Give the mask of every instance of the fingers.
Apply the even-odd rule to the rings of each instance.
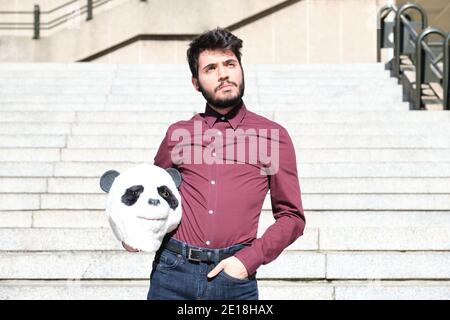
[[[122,240],[122,246],[129,252],[139,252],[139,250],[132,247],[128,245],[124,242]]]
[[[207,276],[208,278],[212,278],[214,277],[224,269],[224,265],[221,261],[216,267],[209,272]]]

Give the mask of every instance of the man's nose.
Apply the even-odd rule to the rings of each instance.
[[[226,68],[223,66],[219,65],[218,70],[218,75],[219,79],[218,80],[220,81],[228,78],[228,73],[227,75]]]

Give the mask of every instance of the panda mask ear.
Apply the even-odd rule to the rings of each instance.
[[[176,169],[171,167],[172,168],[167,168],[166,171],[167,172],[169,173],[175,183],[176,187],[178,188],[180,185],[182,181],[182,177],[180,172]]]
[[[116,177],[120,175],[120,173],[114,170],[109,170],[102,175],[100,179],[100,186],[103,191],[107,193],[109,193],[109,192],[114,181]]]

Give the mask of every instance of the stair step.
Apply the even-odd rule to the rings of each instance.
[[[450,114],[446,111],[425,112],[391,111],[344,111],[337,113],[333,111],[287,111],[283,112],[271,111],[263,111],[258,114],[269,119],[273,119],[282,124],[334,123],[338,124],[343,123],[363,124],[364,123],[401,123],[415,125],[419,124],[424,125],[428,125],[438,123],[450,125]],[[130,111],[117,111],[113,113],[109,111],[92,111],[88,112],[84,111],[30,111],[25,114],[21,111],[0,111],[0,123],[16,122],[20,123],[27,122],[51,123],[49,122],[107,123],[111,122],[119,124],[124,123],[163,123],[167,122],[171,123],[181,120],[188,120],[194,116],[195,112],[183,111],[179,111],[175,114],[164,111],[135,111],[131,113]]]
[[[444,122],[437,122],[430,124],[396,122],[388,123],[381,123],[372,122],[363,124],[353,123],[315,123],[295,124],[291,123],[284,125],[291,136],[314,135],[365,135],[369,136],[384,135],[425,135],[448,136],[449,132],[448,130],[450,125]],[[117,124],[107,123],[30,123],[3,123],[0,127],[0,134],[4,135],[21,134],[31,134],[36,135],[51,134],[55,135],[70,134],[74,136],[79,135],[128,135],[131,133],[137,133],[140,135],[159,135],[163,136],[170,124],[168,121],[167,123],[152,123],[151,125],[140,123],[133,124],[129,123],[121,123]]]
[[[298,124],[316,122],[321,123],[365,123],[376,122],[380,123],[391,122],[395,123],[424,124],[428,125],[432,122],[440,122],[445,123],[450,126],[450,113],[446,111],[425,112],[415,111],[406,111],[402,112],[394,111],[365,111],[353,112],[349,111],[345,112],[324,111],[320,112],[316,111],[303,112],[299,111],[286,111],[284,112],[274,112],[274,120],[277,122],[294,123]]]
[[[110,69],[100,70],[35,70],[28,69],[24,70],[2,70],[0,78],[0,83],[10,78],[14,78],[18,79],[25,78],[52,78],[54,79],[71,77],[105,79],[111,78],[130,79],[152,79],[157,78],[161,79],[174,78],[181,82],[190,82],[191,74],[189,70],[175,70],[171,71],[165,70],[149,70],[146,72],[142,69],[135,70],[129,69],[114,70]],[[307,79],[312,78],[328,79],[337,78],[350,79],[356,77],[366,79],[389,79],[389,73],[385,70],[325,70],[321,73],[310,70],[303,70],[248,70],[245,74],[245,79],[251,80],[255,78],[261,78],[261,77],[274,79],[293,78]]]
[[[18,134],[14,135],[0,135],[0,148],[43,148],[66,148],[66,139],[67,139],[65,135],[23,135]]]
[[[432,162],[441,163],[450,159],[450,149],[374,149],[365,148],[361,149],[299,149],[297,152],[297,159],[300,165],[308,163],[371,162],[371,163],[382,162]],[[127,161],[140,162],[152,162],[159,145],[155,145],[150,148],[142,149],[68,149],[47,148],[45,149],[37,148],[9,148],[7,153],[0,154],[0,162],[26,161],[49,162],[65,161],[70,162],[74,161],[79,162],[123,162]]]
[[[450,177],[450,162],[431,163],[425,162],[398,162],[390,163],[386,162],[376,163],[366,162],[368,163],[342,163],[330,162],[328,163],[299,163],[297,166],[300,179],[305,178],[333,178],[352,177],[356,178],[365,177],[390,177],[394,178],[437,177]],[[141,162],[53,162],[24,162],[1,162],[0,171],[0,177],[98,177],[107,170],[114,169],[118,171],[122,171]],[[148,162],[153,163],[153,158],[149,157]]]
[[[373,253],[361,253],[353,252],[351,253],[331,253],[327,254],[327,278],[334,279],[369,279],[367,278],[376,279],[380,278],[389,279],[448,279],[450,275],[450,270],[448,266],[450,262],[450,252],[425,252],[387,253],[383,252]]]
[[[450,210],[444,211],[427,211],[405,210],[400,211],[396,210],[390,211],[360,211],[354,210],[346,211],[342,210],[332,211],[315,211],[305,210],[306,222],[307,229],[349,227],[364,228],[450,228]],[[0,228],[110,228],[108,221],[105,218],[105,208],[97,210],[47,210],[25,211],[8,211],[4,210],[0,212]],[[271,209],[262,211],[260,222],[261,229],[266,228],[274,222]]]
[[[450,297],[450,283],[446,281],[335,281],[328,282],[318,281],[282,281],[258,280],[259,300],[357,300],[361,299],[378,300],[446,300]],[[29,300],[145,300],[149,287],[149,280],[86,280],[69,279],[65,280],[12,280],[0,281],[0,300],[14,300],[18,299]]]
[[[357,252],[334,252],[322,253],[286,251],[270,264],[261,266],[258,270],[258,279],[358,279],[362,280],[375,279],[384,279],[388,280],[401,279],[407,280],[412,279],[420,280],[433,279],[450,280],[450,252]],[[53,252],[0,252],[0,279],[126,279],[145,280],[149,278],[153,254],[106,251],[82,251],[70,252],[62,251],[57,253]]]
[[[183,63],[171,63],[151,64],[147,63],[129,64],[91,63],[85,62],[69,63],[61,62],[42,62],[37,64],[28,62],[15,63],[11,62],[5,62],[0,66],[0,70],[56,70],[58,71],[67,69],[68,70],[154,70],[170,70],[189,71],[188,66]],[[320,70],[340,70],[344,71],[353,70],[385,70],[383,63],[353,63],[331,64],[326,63],[308,64],[250,64],[246,64],[247,70]]]
[[[330,135],[334,134],[341,135],[364,135],[368,136],[385,135],[425,135],[448,136],[449,134],[447,130],[450,125],[444,122],[438,122],[426,124],[397,122],[385,123],[370,122],[361,124],[355,123],[314,123],[297,124],[289,123],[284,126],[288,131],[291,136],[314,135]],[[152,123],[150,127],[148,124],[140,123],[133,124],[129,123],[52,123],[28,123],[22,122],[12,123],[4,122],[0,127],[0,135],[25,134],[42,135],[46,134],[59,135],[72,133],[73,136],[80,135],[112,135],[136,133],[140,135],[159,135],[162,137],[171,123]]]
[[[450,244],[448,240],[450,236],[450,227],[410,227],[406,228],[382,227],[327,227],[313,228],[307,227],[303,235],[284,250],[289,251],[364,251],[450,251]],[[0,228],[0,238],[4,240],[0,244],[0,251],[24,251],[29,252],[40,251],[104,251],[123,250],[122,246],[115,238],[110,228]],[[267,219],[261,225],[258,231],[259,238],[274,221]],[[419,237],[421,241],[416,241]],[[107,219],[105,214],[104,219]]]
[[[153,95],[149,96],[133,95],[54,95],[49,96],[45,95],[23,94],[14,96],[8,95],[0,98],[0,104],[11,103],[107,103],[134,104],[146,104],[146,105],[158,103],[162,104],[167,103],[173,104],[180,103],[196,104],[199,106],[204,106],[203,98],[199,95]],[[373,94],[368,94],[364,96],[354,96],[351,92],[331,93],[322,92],[320,96],[314,94],[296,95],[266,95],[264,94],[249,96],[245,100],[250,106],[262,102],[265,104],[298,104],[299,101],[310,104],[313,103],[343,103],[362,104],[367,103],[368,98],[373,103],[381,104],[388,103],[392,104],[401,101],[402,94],[399,92],[385,95]]]
[[[192,93],[193,87],[191,83],[186,77],[182,78],[168,77],[170,78],[128,78],[108,77],[100,78],[96,77],[84,78],[75,77],[53,78],[41,78],[37,77],[25,78],[14,78],[2,79],[0,76],[0,84],[5,88],[13,88],[19,84],[25,87],[43,87],[47,86],[58,87],[66,86],[73,87],[87,87],[89,86],[101,88],[116,86],[143,87],[167,88],[169,85],[171,89],[176,90],[179,88],[189,88]],[[282,87],[288,85],[292,87],[299,86],[319,86],[323,88],[330,87],[343,87],[347,86],[370,87],[374,88],[381,87],[401,88],[395,78],[376,77],[368,81],[362,81],[357,77],[346,78],[344,74],[340,79],[315,76],[310,76],[303,78],[286,79],[280,78],[269,78],[263,77],[246,79],[246,89],[258,86],[277,87]]]
[[[27,95],[40,95],[44,94],[51,95],[60,95],[69,96],[83,94],[87,95],[112,96],[131,96],[138,95],[143,98],[149,98],[157,95],[170,97],[175,91],[177,95],[192,97],[198,94],[192,86],[176,86],[164,87],[151,85],[143,86],[118,85],[100,86],[64,86],[60,85],[56,86],[33,86],[27,87],[9,84],[9,87],[3,85],[0,91],[1,94],[10,96]],[[401,93],[401,88],[388,83],[383,85],[375,86],[349,85],[332,85],[298,85],[294,86],[270,85],[251,85],[247,84],[245,92],[245,97],[281,95],[288,95],[295,96],[324,94],[329,96],[334,95],[339,95],[345,92],[350,92],[355,95],[370,94],[375,94],[389,96],[399,96]]]
[[[317,135],[315,136],[309,135],[291,136],[296,150],[303,149],[311,149],[362,148],[402,148],[406,149],[437,148],[450,148],[450,139],[445,136],[436,136],[430,135],[426,136],[412,135],[397,136],[393,135],[373,136],[365,135],[367,136],[337,135],[333,136]],[[80,135],[67,137],[67,148],[108,148],[112,149],[141,148],[152,146],[159,146],[162,141],[162,135],[148,136],[144,136],[136,135],[132,137],[126,136],[117,136]],[[36,137],[32,136],[18,136],[16,144],[14,137],[4,135],[0,137],[0,146],[12,147],[15,146],[44,146],[48,147],[57,146],[56,142],[49,141],[47,146],[45,136]],[[58,140],[60,147],[64,145],[64,140]]]
[[[3,111],[22,111],[24,110],[35,111],[120,111],[127,110],[131,112],[139,111],[144,112],[150,110],[172,112],[184,111],[195,112],[203,112],[205,107],[205,103],[185,103],[181,104],[164,102],[158,103],[113,103],[109,102],[103,103],[63,103],[47,102],[43,101],[37,102],[29,101],[31,102],[0,102]],[[375,111],[398,111],[405,112],[409,110],[409,104],[401,101],[379,103],[370,101],[362,101],[358,103],[336,102],[325,103],[318,101],[315,103],[300,101],[293,104],[285,104],[281,103],[273,104],[268,104],[263,101],[249,105],[248,109],[255,112],[268,111],[290,111],[294,110],[303,111],[309,111],[313,110],[320,111],[366,111],[370,110]]]
[[[305,149],[297,149],[297,159],[300,165],[308,163],[371,162],[371,163],[382,162],[436,162],[441,163],[450,159],[450,149],[446,148],[434,149],[376,149],[372,148],[350,149]],[[143,149],[137,148],[133,149],[129,148],[123,149],[69,149],[65,148],[61,149],[57,148],[7,148],[8,152],[0,154],[0,162],[26,161],[45,162],[61,161],[96,162],[122,162],[126,161],[141,162],[152,162],[154,155],[155,157],[159,144]]]
[[[402,194],[407,193],[411,194],[420,193],[424,194],[429,193],[447,193],[450,182],[450,178],[366,178],[351,178],[347,177],[339,178],[303,178],[299,177],[299,182],[303,191],[302,194],[344,194],[348,193],[353,194]],[[70,178],[58,177],[24,178],[4,178],[0,177],[0,193],[21,193],[25,194],[30,193],[61,193],[59,194],[70,193],[101,194],[104,192],[99,188],[99,177]]]
[[[303,206],[305,210],[450,210],[450,194],[323,194],[302,194]],[[48,210],[75,210],[104,209],[106,201],[106,194],[0,194],[0,210],[37,210],[41,209]],[[266,197],[263,205],[263,209],[267,210],[271,209],[270,198]]]
[[[0,123],[6,123],[10,122],[21,123],[26,122],[30,123],[55,122],[69,123],[74,122],[104,122],[126,123],[129,122],[134,123],[138,122],[149,123],[173,122],[181,120],[188,120],[195,114],[192,112],[178,112],[175,114],[169,113],[166,111],[140,112],[132,113],[124,111],[112,113],[110,112],[86,112],[64,111],[49,111],[45,112],[41,111],[30,111],[25,114],[19,111],[14,112],[0,111]]]

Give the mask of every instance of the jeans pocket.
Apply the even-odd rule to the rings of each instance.
[[[252,280],[248,278],[248,277],[244,279],[241,279],[234,277],[227,273],[223,270],[218,274],[225,278],[231,281],[239,283],[244,283],[249,281]]]
[[[156,266],[157,268],[166,269],[173,269],[175,268],[182,263],[183,259],[182,255],[181,254],[177,254],[168,250],[164,250],[161,254],[155,257]]]

